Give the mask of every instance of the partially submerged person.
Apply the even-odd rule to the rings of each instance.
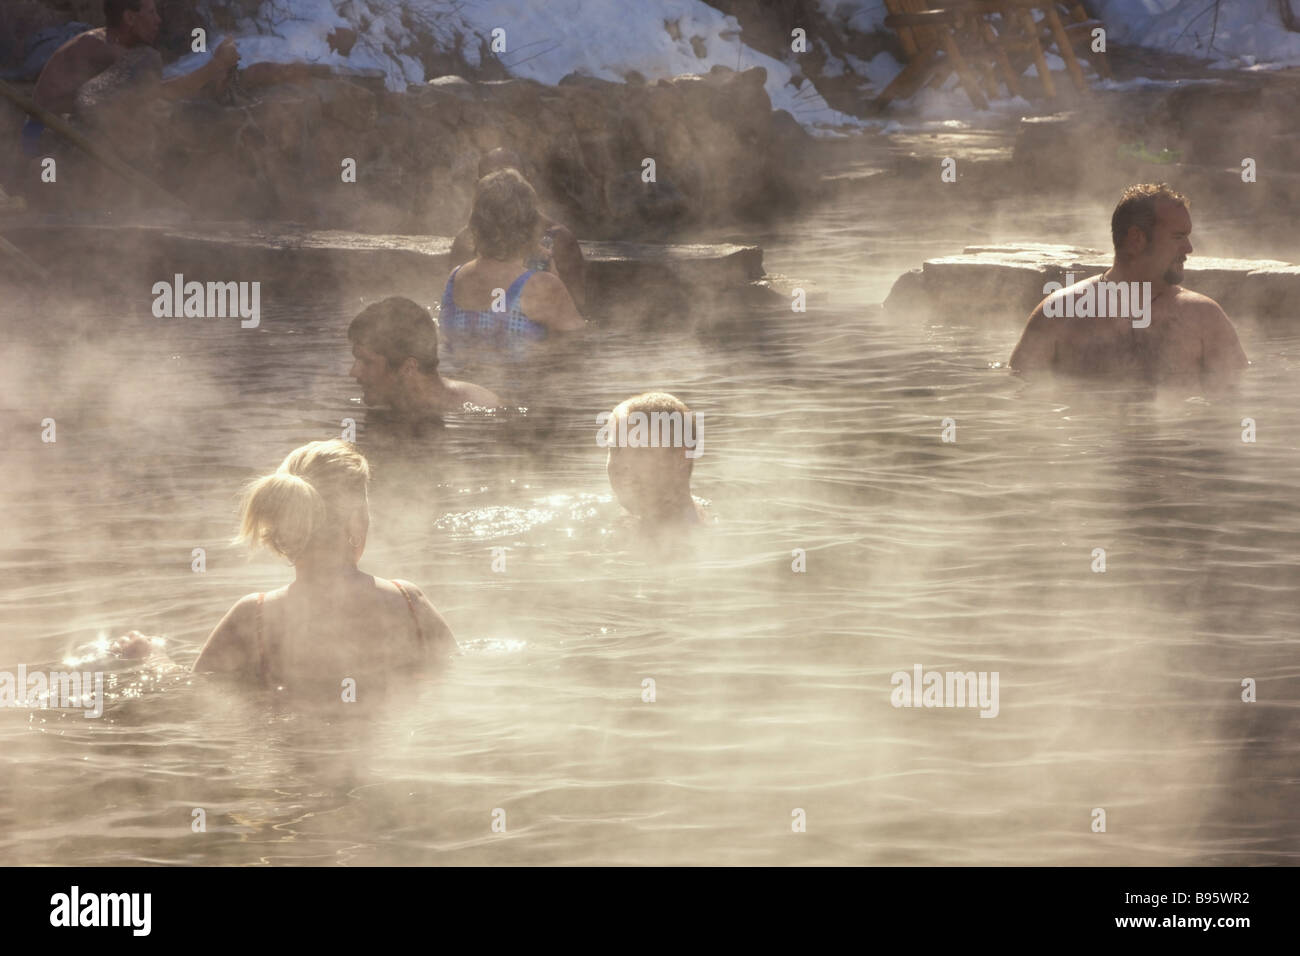
[[[412,419],[440,417],[455,411],[499,408],[504,404],[498,396],[486,388],[467,382],[444,378],[438,371],[439,360],[437,323],[426,309],[406,297],[390,297],[367,307],[352,320],[347,331],[354,360],[350,373],[363,390],[363,401],[369,406],[389,406],[399,417]]]
[[[194,96],[211,82],[218,91],[227,84],[238,60],[238,49],[229,37],[216,48],[209,62],[187,74],[163,80],[161,55],[152,47],[162,23],[154,0],[103,0],[105,27],[85,31],[60,46],[46,63],[39,76],[33,94],[33,103],[54,114],[83,116],[122,98],[123,102],[108,123],[130,122],[143,101],[159,99],[175,100]],[[23,147],[28,157],[41,154],[44,125],[29,117],[23,129]]]
[[[675,396],[665,392],[647,392],[621,401],[604,420],[600,441],[608,447],[607,471],[611,487],[620,504],[633,516],[639,531],[652,539],[710,522],[711,518],[691,493],[690,482],[694,461],[702,452],[702,424],[697,414]]]
[[[295,579],[289,586],[243,597],[230,610],[212,632],[193,667],[195,672],[230,672],[269,686],[321,682],[336,690],[346,678],[358,679],[358,699],[366,692],[360,676],[397,674],[411,671],[453,653],[458,647],[446,622],[419,589],[408,581],[379,579],[358,569],[369,529],[367,490],[370,469],[365,458],[349,443],[335,440],[311,442],[290,453],[275,472],[250,484],[243,499],[240,540],[284,556],[294,565]]]
[[[527,357],[531,345],[554,334],[582,329],[585,324],[563,282],[553,273],[536,271],[526,266],[538,239],[541,220],[534,191],[517,171],[510,169],[494,172],[479,182],[470,221],[477,257],[455,268],[447,281],[441,304],[440,324],[450,350],[486,351],[491,359],[510,361]]]
[[[563,282],[578,310],[584,308],[586,286],[585,277],[586,263],[576,238],[570,228],[540,213],[541,235],[525,263],[529,270],[555,273]],[[513,169],[523,177],[523,159],[511,149],[497,148],[484,155],[478,165],[479,180],[503,169]],[[471,227],[467,224],[456,236],[451,250],[449,263],[453,268],[471,260],[475,254],[476,248]]]
[[[1192,251],[1189,200],[1165,184],[1144,184],[1127,187],[1114,211],[1111,226],[1115,254],[1113,267],[1050,295],[1034,310],[1009,362],[1019,372],[1046,370],[1081,376],[1114,375],[1157,384],[1175,383],[1213,387],[1234,382],[1249,363],[1231,323],[1216,301],[1181,287],[1185,261]]]

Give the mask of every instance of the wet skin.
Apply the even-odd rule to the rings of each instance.
[[[1120,377],[1157,384],[1213,387],[1233,383],[1248,363],[1232,325],[1219,305],[1208,297],[1180,287],[1185,259],[1192,251],[1190,213],[1178,203],[1160,203],[1151,241],[1134,226],[1125,242],[1125,253],[1108,272],[1084,280],[1071,288],[1077,296],[1086,286],[1103,282],[1151,282],[1150,327],[1133,328],[1133,316],[1117,318],[1050,317],[1045,314],[1046,299],[1034,310],[1009,365],[1021,373],[1048,370],[1071,375]]]
[[[78,35],[57,49],[40,73],[33,95],[35,104],[56,113],[67,114],[74,112],[76,94],[85,83],[117,63],[131,48],[152,45],[156,39],[162,22],[154,0],[143,0],[139,11],[126,11],[122,25],[114,29],[98,28]],[[194,95],[210,81],[223,82],[238,61],[238,50],[228,37],[215,49],[211,61],[191,73],[160,82],[163,96],[173,99]]]
[[[690,490],[690,459],[685,457],[681,448],[644,448],[611,446],[608,450],[607,471],[611,487],[621,505],[645,524],[653,526],[684,525],[700,523],[702,516]]]
[[[585,274],[586,264],[579,245],[572,231],[555,221],[543,216],[541,222],[541,230],[555,229],[553,247],[549,256],[555,274],[560,278],[578,310],[584,308],[586,284]],[[464,227],[455,237],[450,255],[448,267],[453,268],[474,258],[474,242],[468,227]],[[539,244],[536,254],[543,255],[544,251]]]
[[[368,406],[387,406],[404,415],[438,416],[462,410],[467,406],[489,409],[503,407],[505,403],[493,392],[475,384],[422,373],[413,359],[408,357],[396,370],[386,357],[360,343],[355,343],[352,350],[354,359],[350,374],[362,388],[364,403]]]

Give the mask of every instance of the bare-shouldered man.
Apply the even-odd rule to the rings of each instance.
[[[1155,383],[1211,388],[1235,382],[1248,363],[1231,322],[1215,300],[1181,287],[1186,257],[1194,250],[1189,239],[1192,227],[1187,198],[1163,184],[1141,184],[1126,189],[1111,218],[1115,258],[1111,268],[1050,295],[1034,310],[1009,362],[1020,373],[1047,370],[1073,375],[1135,378]]]
[[[412,420],[438,418],[449,413],[470,410],[485,411],[505,407],[505,402],[493,392],[473,383],[445,378],[438,371],[439,358],[437,325],[428,311],[411,300],[403,297],[390,297],[369,306],[353,319],[348,330],[354,358],[351,375],[363,389],[363,401],[369,406],[388,406],[400,417]]]
[[[87,82],[115,65],[134,48],[149,46],[156,40],[161,22],[154,0],[103,0],[106,26],[80,34],[59,47],[41,71],[33,95],[35,104],[57,114],[74,113],[77,93]],[[170,99],[180,99],[195,95],[210,82],[224,83],[238,59],[238,52],[233,42],[228,38],[220,44],[207,64],[188,74],[160,81],[160,94]]]

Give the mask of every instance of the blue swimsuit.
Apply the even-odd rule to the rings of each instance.
[[[527,354],[529,343],[543,340],[548,336],[546,327],[528,318],[521,310],[520,301],[524,286],[535,271],[526,271],[515,280],[506,291],[505,311],[500,312],[460,309],[454,303],[454,281],[462,266],[458,266],[449,276],[442,299],[439,324],[446,337],[449,351],[453,352],[462,347],[491,347],[498,357],[520,358]]]

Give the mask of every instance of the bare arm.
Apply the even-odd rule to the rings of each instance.
[[[522,309],[528,317],[545,326],[552,332],[566,332],[580,330],[587,324],[577,309],[562,280],[556,275],[546,272],[538,272],[530,279],[525,287],[521,302]]]
[[[455,237],[450,253],[447,267],[449,271],[474,258],[475,253],[473,239],[468,227],[464,227]]]
[[[577,309],[581,310],[585,305],[586,297],[585,277],[586,264],[575,236],[567,227],[561,225],[556,227],[553,237],[552,255],[557,274],[564,283]]]
[[[1017,371],[1036,371],[1042,369],[1051,369],[1055,360],[1056,338],[1056,327],[1053,321],[1044,314],[1043,306],[1041,302],[1031,315],[1020,340],[1009,360],[1010,367]]]
[[[459,651],[459,646],[445,620],[419,588],[411,582],[403,580],[396,582],[413,594],[417,619],[426,643],[430,658],[443,658]]]
[[[170,99],[183,99],[196,95],[209,83],[225,77],[238,61],[238,51],[233,40],[227,36],[214,52],[212,59],[201,67],[187,74],[162,81],[161,87],[163,95]]]
[[[1207,300],[1203,307],[1202,328],[1202,382],[1210,386],[1234,383],[1249,363],[1232,324],[1220,306],[1212,300]]]
[[[250,635],[254,633],[257,598],[256,594],[245,596],[232,607],[214,629],[206,642],[192,668],[194,673],[215,672],[237,672],[251,669],[257,653]]]

